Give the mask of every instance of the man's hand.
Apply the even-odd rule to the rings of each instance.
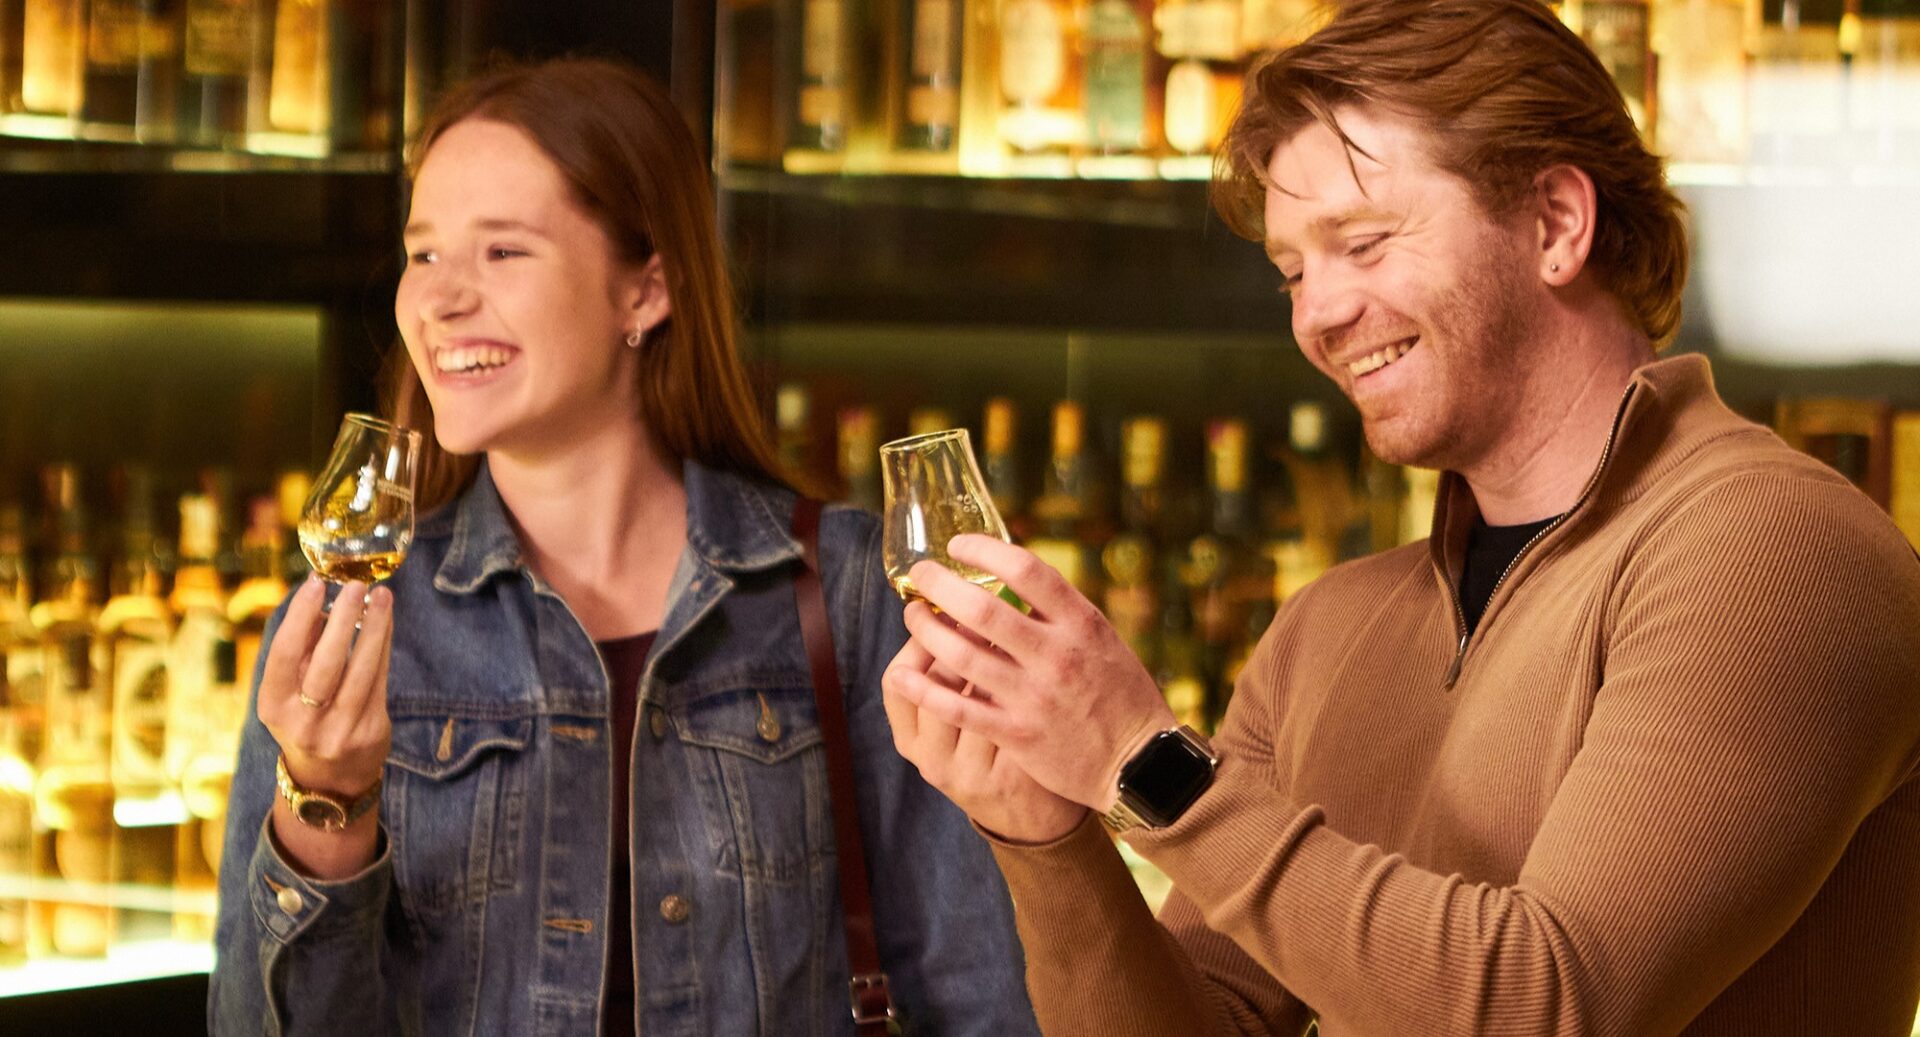
[[[1104,813],[1116,799],[1119,768],[1153,735],[1176,724],[1151,676],[1096,608],[1057,573],[1028,551],[990,537],[970,533],[953,539],[949,547],[952,558],[998,576],[1033,609],[1028,615],[934,562],[921,562],[911,570],[915,588],[953,622],[922,606],[909,606],[905,618],[912,642],[936,663],[931,667],[897,666],[890,670],[889,691],[916,706],[922,723],[929,717],[990,741],[998,750],[996,765],[1005,760],[1060,797]]]
[[[917,768],[924,780],[955,803],[979,825],[1008,841],[1036,844],[1052,842],[1073,831],[1085,816],[1085,808],[1044,789],[997,750],[997,746],[979,734],[963,731],[922,711],[896,689],[908,674],[945,683],[961,684],[936,668],[933,658],[916,642],[909,639],[882,676],[883,698],[898,751]],[[926,604],[912,603],[907,609],[931,613]]]

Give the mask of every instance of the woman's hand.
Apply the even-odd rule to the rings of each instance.
[[[280,747],[289,777],[300,787],[351,802],[368,792],[381,777],[391,740],[386,691],[392,631],[392,591],[355,581],[344,585],[329,613],[322,613],[326,587],[311,577],[295,596],[271,643],[258,694],[258,715]],[[283,853],[302,871],[316,879],[343,879],[365,868],[374,858],[378,808],[336,833],[301,822],[276,794],[272,829]]]

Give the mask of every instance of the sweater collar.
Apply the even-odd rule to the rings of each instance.
[[[1607,449],[1577,503],[1541,539],[1551,538],[1567,527],[1577,525],[1603,503],[1619,504],[1633,499],[1709,441],[1726,434],[1752,428],[1752,424],[1726,407],[1717,396],[1708,359],[1700,354],[1684,354],[1658,360],[1636,369],[1623,393]],[[1457,587],[1469,532],[1480,512],[1465,479],[1455,471],[1443,472],[1431,528],[1430,552],[1441,577]]]

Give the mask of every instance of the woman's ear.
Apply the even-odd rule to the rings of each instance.
[[[633,274],[624,292],[623,307],[628,313],[626,331],[630,342],[636,343],[646,338],[657,326],[671,316],[671,297],[660,256],[657,252]]]

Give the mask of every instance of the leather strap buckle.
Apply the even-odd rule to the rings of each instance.
[[[853,1021],[856,1026],[861,1026],[888,1023],[896,1018],[896,1010],[890,994],[887,977],[883,972],[853,975],[848,983]]]

